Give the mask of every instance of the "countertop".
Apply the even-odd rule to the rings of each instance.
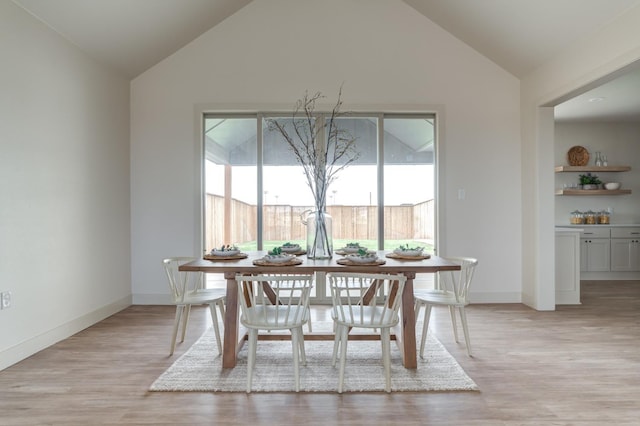
[[[556,226],[555,231],[558,232],[580,232],[584,231],[584,227],[583,227],[575,225],[573,227],[569,226]]]
[[[619,228],[626,227],[640,227],[640,224],[619,224],[614,223],[610,224],[597,224],[593,225],[583,224],[574,224],[576,225],[567,224],[555,225],[556,231],[572,229],[572,230],[576,230],[592,228],[610,228],[621,227]]]

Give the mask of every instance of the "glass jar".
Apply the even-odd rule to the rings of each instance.
[[[598,213],[598,217],[597,218],[598,224],[610,224],[610,214],[608,211],[604,210]]]
[[[589,225],[593,225],[597,223],[597,217],[596,213],[590,210],[584,213],[584,223]]]
[[[570,213],[570,224],[583,224],[584,222],[584,217],[583,213],[577,210]]]

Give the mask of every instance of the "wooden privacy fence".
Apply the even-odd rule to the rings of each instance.
[[[240,243],[257,240],[257,206],[249,204],[233,199],[226,206],[224,197],[208,194],[206,198],[205,221],[207,250],[228,243]],[[415,205],[388,206],[384,208],[384,225],[385,239],[434,239],[434,200],[429,200]],[[377,238],[377,206],[357,206],[333,205],[327,207],[327,212],[333,217],[333,238],[357,241],[362,240],[372,240]],[[265,205],[263,215],[263,241],[297,241],[306,239],[306,229],[301,220],[301,215],[306,211],[311,211],[312,206]],[[223,219],[225,215],[225,208],[228,209],[227,224]]]

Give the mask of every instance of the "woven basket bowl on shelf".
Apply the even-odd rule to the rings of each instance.
[[[590,158],[589,153],[587,149],[581,146],[574,146],[568,151],[567,155],[568,161],[570,166],[586,166],[588,163]]]

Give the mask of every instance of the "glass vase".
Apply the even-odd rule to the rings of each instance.
[[[324,211],[316,211],[311,213],[306,217],[307,237],[307,258],[312,259],[328,259],[332,257],[333,250],[332,229],[332,217]]]

